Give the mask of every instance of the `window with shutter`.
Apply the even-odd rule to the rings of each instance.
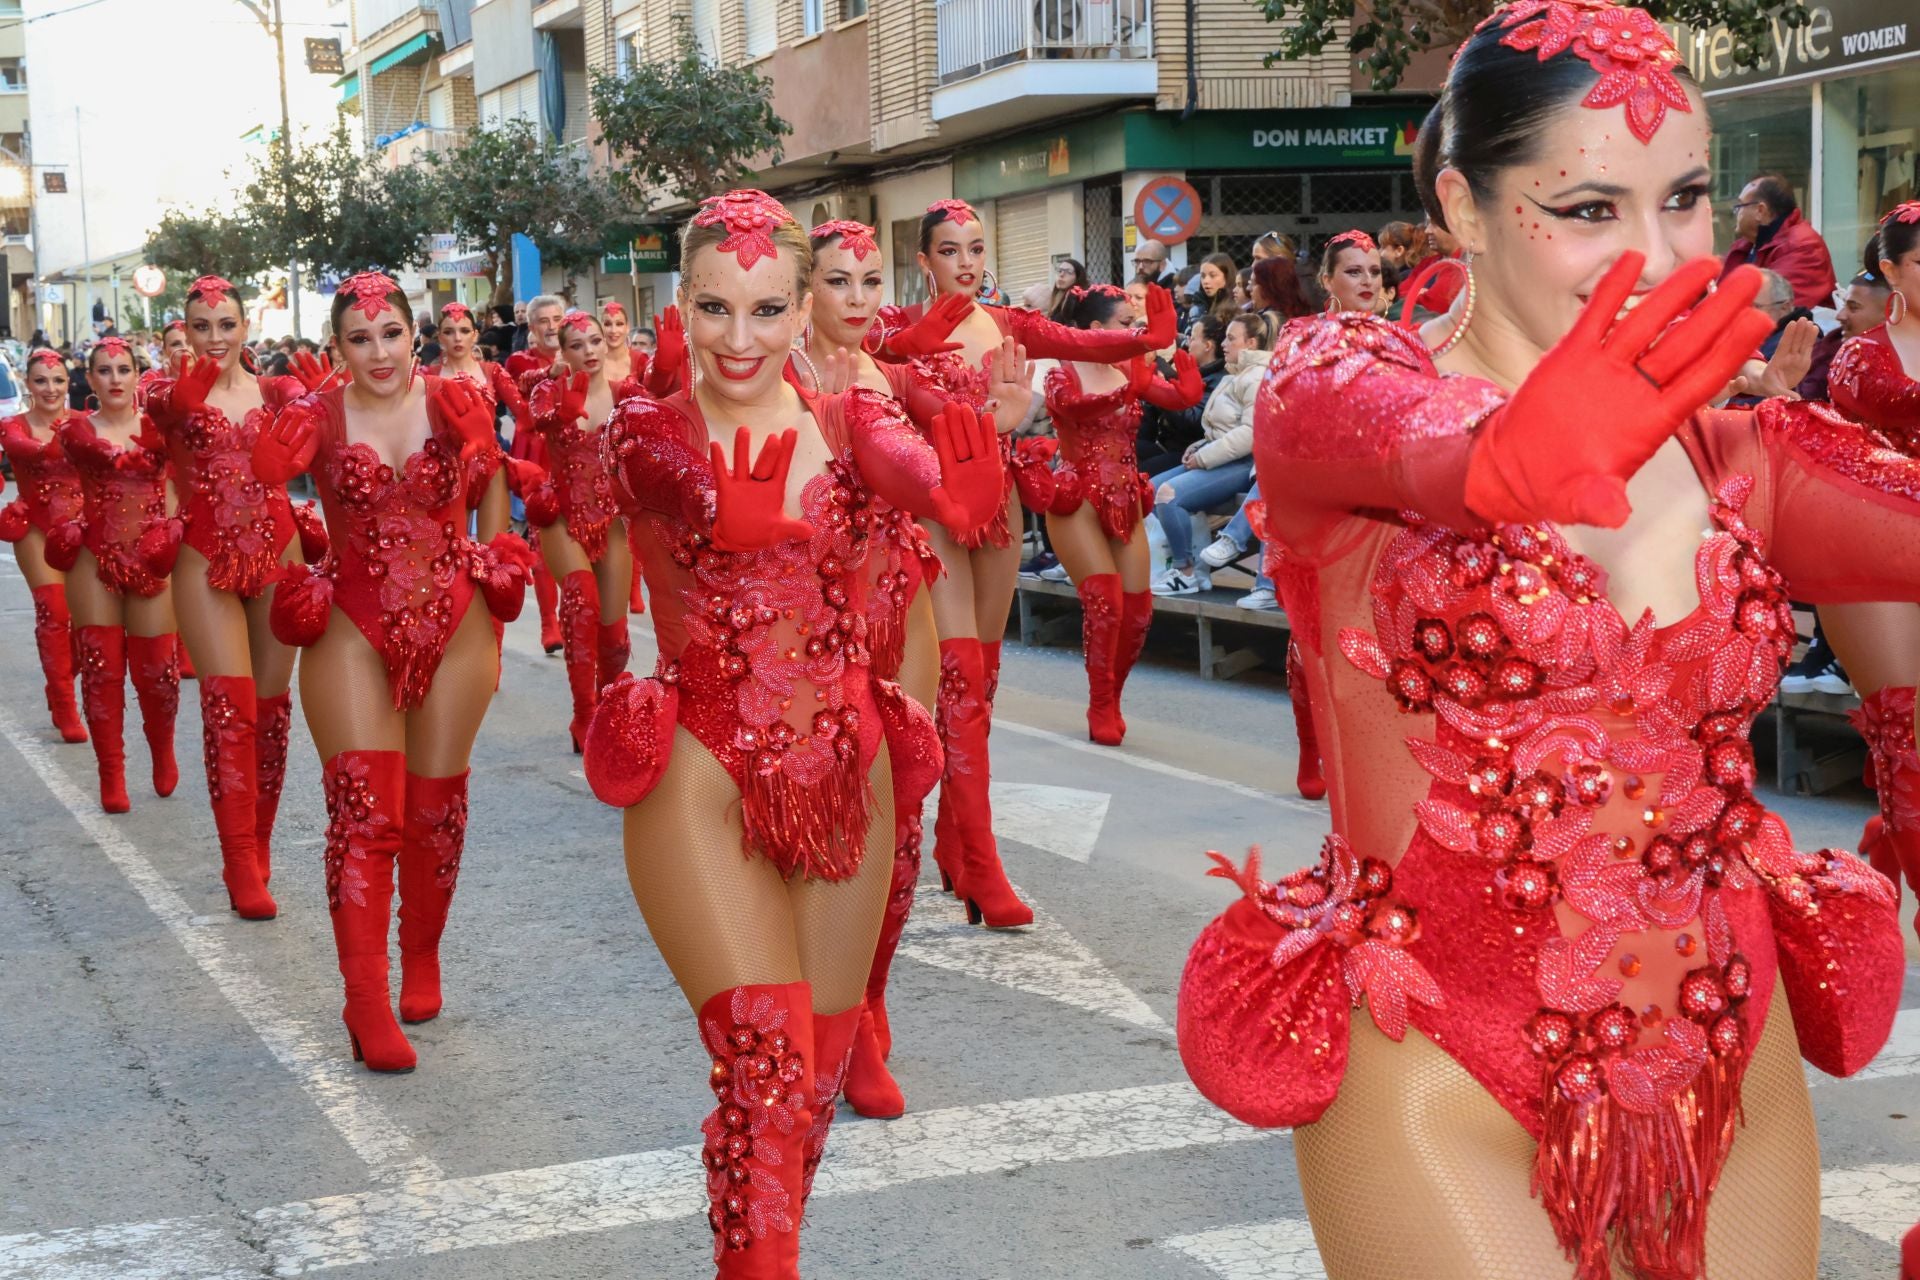
[[[720,39],[720,23],[719,0],[692,0],[692,20],[695,39],[702,56],[711,63],[719,60]]]
[[[996,281],[1001,292],[1010,305],[1018,305],[1018,298],[1029,286],[1048,280],[1052,273],[1050,249],[1047,240],[1047,192],[1000,199],[996,202],[994,252]]]
[[[778,44],[777,23],[777,12],[774,0],[741,0],[747,58],[757,58],[772,53]]]

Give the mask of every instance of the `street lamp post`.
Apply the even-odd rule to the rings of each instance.
[[[275,42],[276,48],[281,116],[280,150],[281,180],[286,197],[288,222],[292,223],[293,207],[291,161],[292,144],[286,64],[285,27],[281,0],[272,0],[271,18],[256,0],[237,0],[252,13]],[[300,336],[300,274],[298,262],[289,260],[289,303],[294,336]]]

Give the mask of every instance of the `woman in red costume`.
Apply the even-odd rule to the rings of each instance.
[[[941,647],[942,676],[936,715],[946,756],[936,828],[935,856],[945,880],[967,904],[969,919],[995,928],[1030,924],[1033,911],[1015,895],[1000,863],[991,825],[989,731],[1004,631],[1018,575],[1018,500],[1010,483],[1004,486],[1002,513],[985,529],[965,537],[931,523],[926,529],[947,574],[929,586]],[[1164,289],[1150,289],[1144,330],[1099,332],[1070,329],[1023,308],[981,306],[976,300],[985,270],[986,244],[979,215],[962,200],[943,200],[931,205],[921,221],[918,262],[929,279],[933,303],[912,326],[889,336],[887,347],[896,358],[918,357],[943,395],[982,411],[988,392],[990,358],[1011,336],[1027,357],[1090,361],[1121,361],[1171,345],[1175,335],[1175,311]],[[1010,434],[1016,424],[1009,416],[1002,439],[1003,453],[1011,463]]]
[[[1045,397],[1063,461],[1056,471],[1030,465],[1019,470],[1021,494],[1027,505],[1046,512],[1049,540],[1076,587],[1082,606],[1084,651],[1089,690],[1087,717],[1089,738],[1104,745],[1120,745],[1127,729],[1119,706],[1125,682],[1143,648],[1152,618],[1151,569],[1142,522],[1154,503],[1134,454],[1142,400],[1176,412],[1199,402],[1205,390],[1196,362],[1184,349],[1175,354],[1176,383],[1169,383],[1156,374],[1151,356],[1142,355],[1125,364],[1063,360],[1045,378]],[[1074,292],[1067,309],[1075,327],[1089,332],[1131,331],[1136,318],[1126,292],[1115,285],[1098,285]],[[1052,451],[1037,441],[1026,453],[1044,457]]]
[[[1873,865],[1898,883],[1902,876],[1920,896],[1920,757],[1915,751],[1915,657],[1920,654],[1920,610],[1909,603],[1884,603],[1829,606],[1820,610],[1822,624],[1863,702],[1850,716],[1868,744],[1872,779],[1882,812],[1869,822],[1861,848]],[[1920,202],[1907,202],[1889,213],[1865,248],[1865,270],[1889,283],[1887,322],[1843,344],[1830,369],[1828,385],[1834,409],[1877,432],[1884,442],[1910,456],[1920,454],[1920,321]]]
[[[49,540],[48,556],[69,565],[67,584],[75,623],[83,699],[98,766],[103,809],[117,813],[129,810],[124,768],[123,723],[126,679],[131,676],[152,758],[152,783],[157,796],[171,796],[178,780],[173,738],[179,691],[179,642],[168,581],[177,542],[168,527],[173,505],[165,451],[145,429],[136,401],[138,371],[132,348],[123,338],[102,338],[88,354],[88,379],[99,408],[90,414],[69,416],[58,437],[81,478],[84,513]]]
[[[595,716],[586,755],[587,776],[602,799],[624,808],[629,879],[651,934],[698,1017],[718,1104],[703,1126],[716,1256],[720,1277],[797,1278],[798,1229],[859,1021],[894,862],[892,757],[926,768],[937,750],[929,716],[874,675],[867,652],[869,561],[881,536],[871,499],[973,530],[998,512],[1003,478],[991,423],[956,405],[938,415],[930,448],[887,398],[862,386],[826,398],[797,390],[785,372],[810,315],[808,233],[765,193],[744,190],[706,200],[683,234],[681,306],[692,356],[692,390],[658,401],[637,397],[620,404],[603,435],[622,509],[638,527],[661,653],[656,677],[615,683]]]
[[[624,306],[616,300],[607,300],[601,304],[599,320],[606,342],[606,376],[608,381],[617,387],[631,380],[636,393],[641,389],[647,368],[646,356],[634,354],[630,344],[631,326]],[[629,593],[629,613],[644,614],[643,576],[638,560],[638,551],[630,528],[628,534],[629,555],[633,563]]]
[[[625,670],[630,651],[627,611],[633,567],[624,524],[615,507],[598,433],[619,401],[640,392],[635,383],[616,384],[608,380],[605,337],[598,321],[581,311],[566,313],[561,330],[562,370],[535,384],[530,400],[534,425],[542,440],[550,482],[525,495],[529,522],[541,526],[540,551],[560,590],[559,614],[573,707],[570,731],[574,752],[582,751],[585,732],[601,690]]]
[[[855,221],[835,220],[811,229],[813,310],[805,347],[814,366],[842,372],[847,381],[892,398],[926,434],[948,401],[925,371],[910,363],[884,363],[872,358],[878,344],[883,264],[874,229]],[[942,572],[926,534],[912,514],[874,497],[871,506],[880,532],[868,565],[868,645],[874,677],[897,682],[904,694],[924,709],[935,707],[940,677],[940,653],[929,594],[922,588]],[[892,1044],[884,997],[890,966],[912,905],[921,865],[921,805],[939,770],[914,769],[898,754],[902,744],[889,740],[893,750],[895,842],[892,885],[866,993],[867,1012],[859,1024],[844,1086],[848,1103],[861,1115],[888,1118],[902,1114],[905,1100],[885,1064]],[[1021,421],[1031,400],[1031,373],[1010,339],[1003,342],[992,366],[986,406],[998,419]],[[925,789],[908,789],[914,781],[924,781]]]
[[[271,836],[284,777],[291,712],[292,649],[275,639],[268,624],[273,582],[284,563],[301,559],[308,534],[298,527],[284,488],[265,483],[252,471],[252,444],[276,411],[306,390],[297,378],[256,377],[240,364],[249,324],[233,285],[212,275],[197,278],[187,293],[186,326],[191,353],[172,377],[158,379],[147,390],[147,411],[167,449],[181,493],[184,530],[172,579],[181,634],[199,675],[205,763],[230,905],[244,919],[271,919],[278,909],[266,886],[271,874]]]
[[[284,410],[253,447],[253,467],[263,483],[281,484],[304,471],[313,474],[333,549],[318,565],[291,565],[281,577],[273,610],[273,630],[288,644],[301,646],[302,709],[321,758],[328,820],[325,861],[328,902],[346,994],[343,1016],[356,1058],[375,1071],[411,1071],[417,1056],[394,1018],[389,985],[388,924],[397,875],[401,969],[400,1017],[411,1024],[435,1018],[442,1008],[438,949],[458,876],[468,815],[468,758],[499,673],[489,613],[507,622],[519,612],[532,559],[523,542],[507,533],[508,502],[489,402],[464,378],[412,377],[413,326],[405,293],[384,275],[366,273],[343,281],[332,305],[332,325],[351,381],[298,399]],[[469,507],[478,506],[480,542],[466,536]]]
[[[27,411],[0,422],[0,446],[12,468],[20,496],[0,511],[0,539],[14,544],[15,557],[30,588],[35,614],[35,639],[45,680],[45,696],[53,724],[67,743],[85,741],[88,736],[74,699],[75,654],[65,572],[47,562],[47,538],[54,529],[81,518],[84,503],[78,474],[59,443],[58,433],[69,415],[67,371],[57,352],[44,348],[29,357],[26,379],[29,397]]]
[[[1421,135],[1415,171],[1430,209],[1472,255],[1472,285],[1420,334],[1349,312],[1289,325],[1261,397],[1255,443],[1270,532],[1288,551],[1278,577],[1324,736],[1334,829],[1317,864],[1273,884],[1223,865],[1246,893],[1196,944],[1180,994],[1182,1056],[1205,1093],[1251,1123],[1292,1125],[1304,1199],[1330,1280],[1394,1277],[1812,1280],[1818,1265],[1820,1161],[1800,1055],[1839,1074],[1869,1061],[1890,1031],[1904,968],[1890,885],[1849,852],[1797,853],[1783,824],[1756,801],[1750,729],[1795,642],[1787,586],[1802,600],[1920,597],[1920,469],[1822,407],[1770,399],[1753,411],[1709,411],[1771,323],[1752,309],[1757,272],[1714,281],[1706,107],[1664,31],[1644,10],[1552,0],[1497,9],[1463,46]]]
[[[438,328],[438,341],[442,350],[442,361],[423,369],[426,376],[462,381],[474,388],[493,412],[503,405],[514,419],[516,434],[531,429],[531,414],[515,381],[500,364],[480,358],[477,351],[478,331],[472,311],[464,303],[450,302],[442,306]]]

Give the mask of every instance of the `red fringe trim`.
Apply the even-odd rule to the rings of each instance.
[[[871,670],[879,677],[885,679],[896,679],[904,658],[905,624],[905,609],[888,608],[876,616],[870,615],[867,639]]]
[[[1704,1280],[1706,1211],[1741,1119],[1740,1084],[1743,1067],[1733,1059],[1714,1056],[1690,1085],[1649,1114],[1629,1112],[1608,1095],[1589,1105],[1567,1101],[1548,1076],[1544,1135],[1538,1147],[1532,1190],[1541,1197],[1566,1254],[1577,1266],[1576,1280],[1610,1280],[1610,1257],[1615,1250],[1641,1280]]]
[[[749,767],[742,793],[744,851],[751,857],[757,846],[787,877],[799,869],[806,877],[838,882],[852,877],[860,868],[873,807],[873,796],[856,751],[852,759],[837,758],[828,776],[812,786],[795,783],[783,770],[763,775]]]

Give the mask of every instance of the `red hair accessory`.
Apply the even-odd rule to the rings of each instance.
[[[706,199],[692,221],[698,227],[722,226],[729,233],[717,247],[721,252],[735,253],[742,269],[748,269],[761,258],[778,258],[770,233],[778,227],[796,220],[782,204],[764,192],[756,189],[739,189]]]
[[[370,321],[378,318],[382,311],[393,309],[389,295],[400,290],[398,284],[386,275],[376,272],[362,272],[350,276],[341,282],[338,292],[352,299],[349,307],[358,309]]]
[[[1616,4],[1609,0],[1517,0],[1496,10],[1479,27],[1503,29],[1502,46],[1535,53],[1542,62],[1569,49],[1598,72],[1601,78],[1580,104],[1598,110],[1624,103],[1629,127],[1639,141],[1648,142],[1663,121],[1667,108],[1690,113],[1691,104],[1673,69],[1681,60],[1672,39],[1645,10]]]
[[[1354,229],[1339,233],[1331,238],[1328,243],[1329,247],[1337,245],[1351,245],[1365,252],[1377,252],[1377,244],[1369,234],[1360,230]]]
[[[818,240],[839,236],[841,247],[853,254],[857,261],[863,261],[869,252],[879,253],[874,228],[855,220],[833,219],[815,226],[809,233],[811,239]]]
[[[1896,221],[1907,224],[1920,223],[1920,200],[1910,200],[1897,205],[1885,215],[1881,221],[1882,226]]]
[[[592,316],[582,310],[570,310],[563,315],[562,323],[565,327],[582,332],[588,331],[595,323]]]
[[[177,329],[185,332],[185,321],[180,319],[176,319],[167,322],[161,331],[162,335]]]
[[[1073,286],[1069,291],[1070,296],[1077,300],[1090,296],[1103,296],[1124,301],[1127,297],[1125,288],[1109,283],[1098,283],[1090,286]]]
[[[188,289],[188,296],[201,301],[210,306],[217,306],[233,293],[235,287],[227,280],[216,275],[208,274],[197,278]]]
[[[472,323],[473,318],[471,310],[466,304],[457,301],[445,304],[441,310],[441,320],[443,324],[452,319],[464,318]]]
[[[100,338],[94,345],[93,352],[104,352],[110,355],[132,355],[132,349],[129,343],[123,338],[117,335]]]
[[[28,358],[27,362],[30,368],[33,364],[44,363],[53,365],[65,371],[65,362],[56,350],[49,348],[41,348],[32,353]]]
[[[946,215],[947,220],[957,224],[963,224],[969,221],[980,221],[979,215],[967,202],[957,199],[944,199],[933,202],[925,211],[929,214],[938,212]]]
[[[617,317],[624,320],[627,316],[623,304],[615,300],[609,300],[601,304],[603,314],[609,317]]]

